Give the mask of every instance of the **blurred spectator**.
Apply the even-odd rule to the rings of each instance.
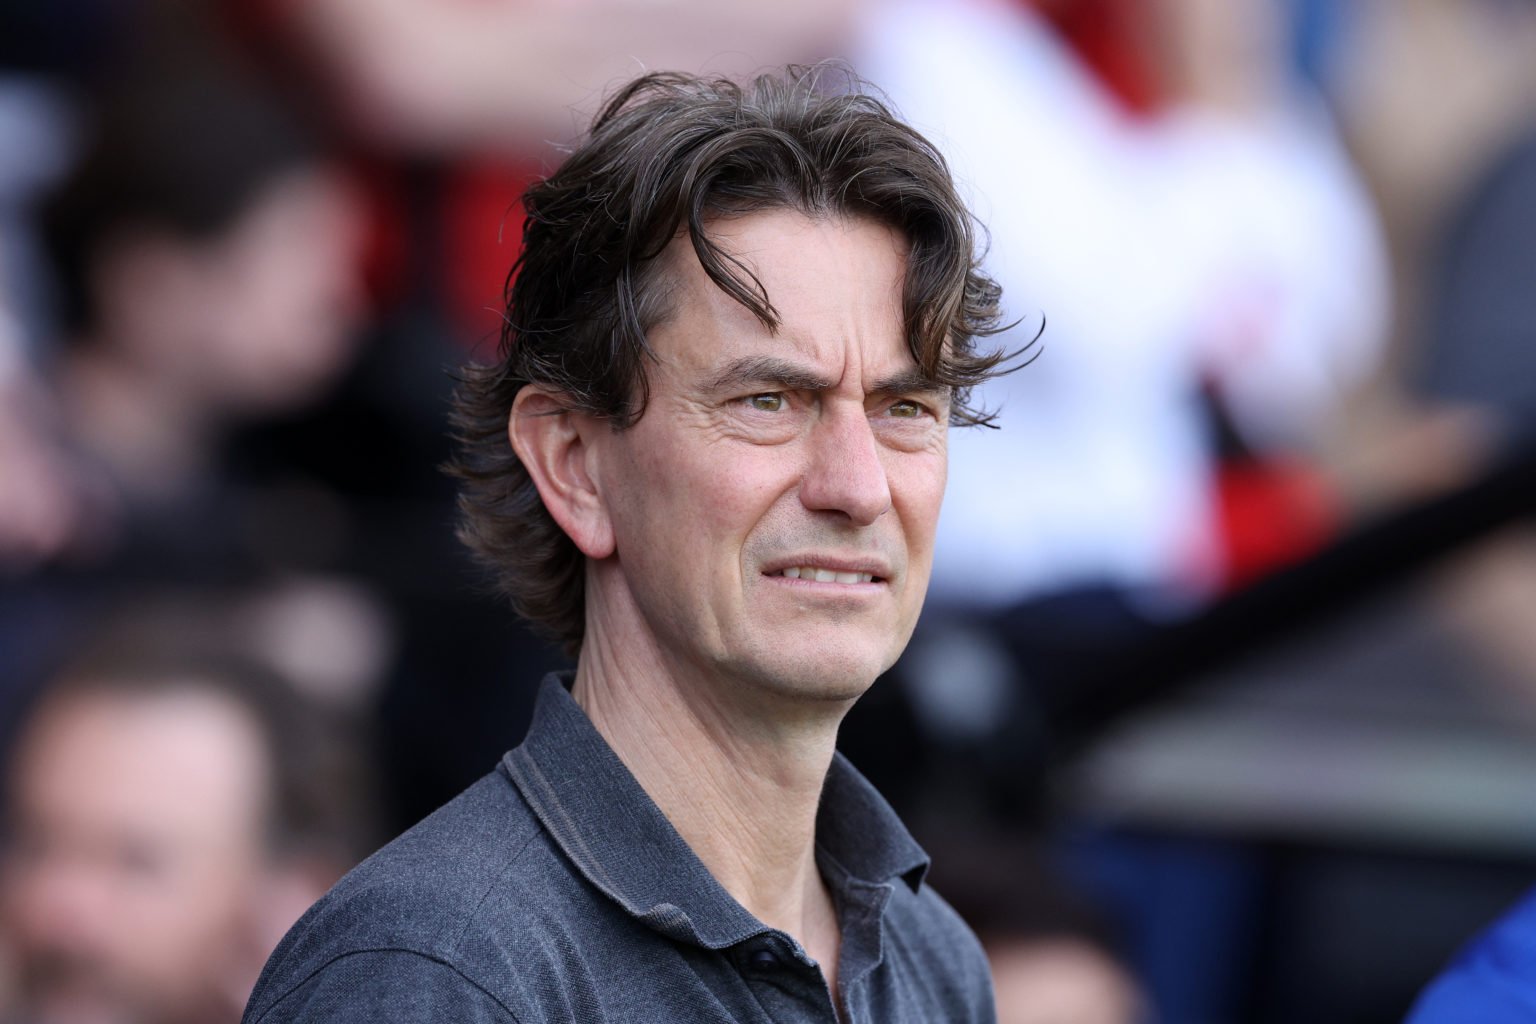
[[[1396,283],[1392,351],[1372,385],[1358,397],[1332,452],[1337,474],[1358,509],[1368,514],[1467,484],[1484,471],[1507,425],[1508,404],[1481,404],[1481,399],[1516,395],[1527,376],[1519,371],[1519,342],[1506,335],[1520,320],[1519,264],[1507,247],[1521,232],[1510,217],[1520,218],[1520,139],[1530,131],[1532,102],[1536,99],[1536,7],[1504,0],[1359,0],[1347,6],[1351,24],[1333,46],[1330,82],[1350,146],[1369,182],[1386,226]]]
[[[251,80],[217,63],[218,53],[175,53],[175,59],[128,77],[105,102],[77,167],[45,210],[45,235],[63,296],[68,337],[54,376],[69,440],[110,487],[116,506],[106,514],[120,549],[147,546],[146,561],[216,562],[234,557],[238,519],[220,505],[220,445],[233,426],[315,400],[349,363],[362,309],[358,260],[361,214],[351,187],[297,118]]]
[[[1448,411],[1478,415],[1486,425],[1490,451],[1536,446],[1536,326],[1528,304],[1536,278],[1536,127],[1523,119],[1514,123],[1512,137],[1452,209],[1440,244],[1431,257],[1432,273],[1426,335],[1412,385],[1426,417]],[[1496,536],[1466,555],[1448,575],[1442,606],[1447,617],[1493,667],[1518,684],[1509,696],[1526,707],[1536,707],[1536,636],[1529,627],[1536,612],[1536,529],[1527,523]]]
[[[1360,409],[1340,461],[1340,471],[1364,508],[1393,506],[1474,482],[1497,458],[1536,443],[1536,341],[1528,309],[1536,216],[1536,125],[1530,114],[1536,95],[1536,7],[1493,0],[1407,0],[1358,4],[1358,27],[1336,75],[1354,145],[1381,201],[1400,281],[1394,359]],[[1483,673],[1507,683],[1505,697],[1527,707],[1536,706],[1536,646],[1529,625],[1536,602],[1536,533],[1527,526],[1502,531],[1458,558],[1441,577],[1440,617],[1454,627]],[[1446,88],[1424,81],[1424,67],[1435,67]]]
[[[79,119],[77,160],[40,210],[40,230],[64,324],[59,337],[0,338],[1,361],[0,468],[6,475],[0,502],[0,560],[12,575],[0,594],[0,727],[17,694],[104,599],[134,580],[251,578],[320,560],[284,556],[327,536],[322,515],[311,514],[301,528],[280,509],[262,480],[241,477],[227,455],[235,428],[314,402],[350,363],[362,312],[359,269],[360,213],[352,187],[304,119],[246,71],[216,34],[200,34],[191,18],[151,44],[142,36],[102,76],[102,92]],[[333,635],[335,649],[347,650],[359,633],[347,628]],[[364,618],[377,606],[363,594]]]
[[[1386,288],[1381,245],[1369,205],[1321,110],[1302,96],[1285,67],[1284,31],[1274,4],[1166,0],[1147,6],[1149,61],[1163,54],[1165,103],[1150,115],[1134,118],[1027,5],[902,1],[872,12],[858,64],[920,128],[932,130],[975,199],[994,242],[988,258],[1025,333],[1047,324],[1039,359],[1027,370],[990,383],[982,398],[1003,412],[1000,432],[958,432],[951,438],[951,474],[935,567],[934,600],[969,607],[1000,608],[1043,595],[1101,587],[1148,604],[1208,593],[1230,573],[1216,498],[1216,448],[1202,391],[1215,396],[1244,444],[1258,453],[1307,453],[1350,388],[1374,363],[1383,336]],[[1315,529],[1315,524],[1276,521],[1270,530]]]
[[[1047,862],[1039,848],[1014,840],[990,839],[962,829],[947,831],[935,855],[931,881],[975,930],[987,953],[993,974],[999,1024],[1136,1024],[1146,1020],[1147,1003],[1110,937],[1109,929]]]
[[[10,963],[15,1002],[0,1017],[32,1024],[209,1024],[235,1020],[267,954],[305,908],[354,863],[370,839],[354,748],[338,721],[304,700],[280,677],[220,649],[206,634],[188,633],[199,617],[188,615],[180,632],[142,608],[110,624],[43,692],[24,723],[6,776],[8,801],[0,877],[0,952]],[[186,597],[183,609],[205,603]],[[145,607],[175,607],[151,600]]]
[[[855,52],[858,69],[890,93],[907,118],[940,144],[992,238],[987,263],[1002,284],[1019,345],[1044,328],[1027,369],[987,383],[979,400],[999,413],[998,430],[951,431],[949,480],[925,619],[897,671],[923,739],[995,792],[997,809],[1013,815],[1038,808],[1043,752],[1096,723],[1087,713],[1097,695],[1082,681],[1229,588],[1319,548],[1335,525],[1331,500],[1314,467],[1331,420],[1381,353],[1387,288],[1379,231],[1367,198],[1326,117],[1287,65],[1287,31],[1279,5],[1260,0],[1229,4],[1190,0],[1095,5],[1130,20],[1143,66],[1155,73],[1134,108],[1112,91],[1043,16],[1050,4],[894,0],[870,10]],[[857,724],[873,707],[850,715],[849,744],[886,731]]]
[[[1425,461],[1422,453],[1381,440],[1450,420],[1477,426],[1438,460],[1453,484],[1473,480],[1502,456],[1529,454],[1536,445],[1536,332],[1529,309],[1536,262],[1536,124],[1529,113],[1536,94],[1536,66],[1529,58],[1536,41],[1536,11],[1530,5],[1416,0],[1404,11],[1374,12],[1381,32],[1350,80],[1357,133],[1394,229],[1399,269],[1414,303],[1401,309],[1397,374],[1378,389],[1377,413],[1356,445],[1374,460],[1357,459],[1361,489],[1379,504],[1416,497],[1398,481]],[[1536,704],[1536,531],[1528,517],[1473,544],[1439,574],[1434,610],[1440,623],[1450,626],[1466,660],[1457,677],[1473,679],[1484,692],[1463,699],[1469,708],[1485,700],[1500,720],[1527,721]],[[1529,1019],[1536,995],[1536,904],[1530,896],[1472,941],[1422,994],[1409,1019],[1416,1024],[1471,1020],[1493,1022]],[[1432,63],[1455,89],[1425,90],[1417,72]],[[1514,821],[1528,821],[1527,801],[1518,797],[1503,802]],[[1496,747],[1497,732],[1489,727],[1474,754]]]

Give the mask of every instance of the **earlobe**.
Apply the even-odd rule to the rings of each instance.
[[[594,429],[606,429],[598,419],[570,410],[560,394],[531,383],[522,388],[513,403],[508,426],[510,444],[533,481],[546,508],[557,523],[587,557],[600,560],[613,554],[615,545],[612,524],[600,486],[589,467],[589,442]]]

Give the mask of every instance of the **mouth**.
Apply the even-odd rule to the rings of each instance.
[[[884,578],[871,572],[855,571],[841,571],[813,566],[790,566],[765,574],[771,577],[779,577],[791,579],[799,579],[821,583],[856,584],[867,584],[877,582],[885,582]]]
[[[762,569],[763,575],[769,578],[792,580],[804,583],[852,586],[890,583],[892,570],[883,558],[868,555],[819,553],[807,553],[793,554],[767,563]]]

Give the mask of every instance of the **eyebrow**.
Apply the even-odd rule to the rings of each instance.
[[[716,393],[750,387],[767,386],[789,390],[815,392],[833,389],[835,382],[813,371],[787,360],[774,357],[758,356],[733,360],[706,385],[709,392]],[[952,389],[923,375],[919,369],[914,367],[899,371],[878,381],[869,393],[875,395],[894,395],[911,394],[948,396]]]
[[[906,395],[921,395],[948,398],[954,390],[949,386],[931,379],[914,367],[896,373],[879,380],[871,390],[872,394],[889,396]]]
[[[730,391],[745,387],[772,386],[792,390],[816,391],[827,390],[833,386],[833,382],[815,372],[783,359],[762,356],[741,358],[731,362],[708,383],[707,389],[712,392]]]

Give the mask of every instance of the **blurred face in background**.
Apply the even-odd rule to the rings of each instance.
[[[266,186],[237,220],[212,239],[189,239],[161,230],[127,231],[98,257],[93,283],[100,311],[100,333],[109,343],[171,381],[197,404],[221,408],[237,415],[260,415],[300,405],[318,396],[349,363],[364,309],[361,267],[365,214],[354,186],[336,171],[318,165],[292,170]]]
[[[43,1024],[115,1024],[235,1021],[268,949],[257,928],[267,853],[263,834],[269,787],[268,757],[256,726],[234,701],[203,690],[148,694],[70,694],[44,705],[22,737],[9,781],[11,819],[0,869],[0,942],[11,959],[21,1020]]]

